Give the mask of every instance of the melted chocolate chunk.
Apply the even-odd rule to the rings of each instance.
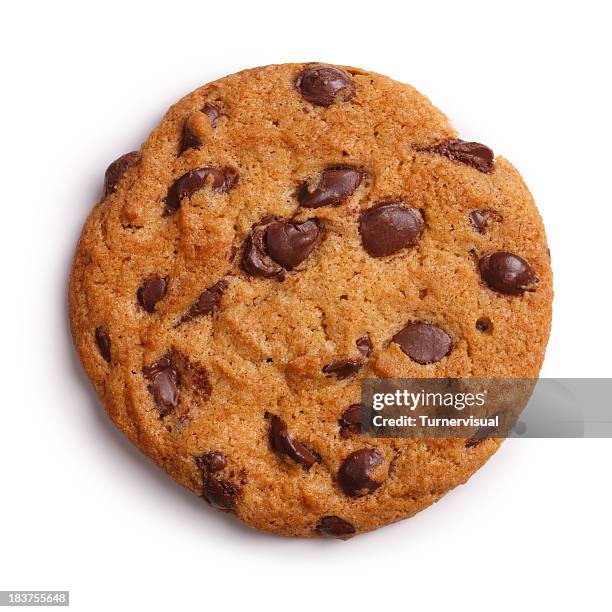
[[[512,418],[511,423],[505,422],[508,417],[508,413],[503,411],[494,413],[493,417],[497,417],[499,425],[487,426],[489,425],[482,426],[476,430],[472,436],[466,440],[465,445],[466,448],[472,448],[477,446],[485,440],[497,437],[503,437],[507,436],[509,431],[513,426],[516,419]]]
[[[361,406],[357,403],[348,407],[339,419],[340,431],[341,437],[347,439],[353,434],[360,434],[362,425]]]
[[[199,149],[202,145],[202,139],[195,133],[193,131],[190,124],[190,116],[185,121],[183,125],[182,137],[179,149],[179,155],[188,149]],[[212,128],[215,128],[217,120],[221,114],[218,108],[212,104],[207,102],[201,110],[202,113],[207,117]]]
[[[451,352],[452,348],[452,341],[448,334],[441,328],[432,324],[421,322],[407,324],[403,329],[393,336],[392,341],[397,343],[405,354],[409,356],[412,360],[420,364],[425,364],[434,363],[439,361]]]
[[[279,264],[274,261],[268,256],[267,251],[265,238],[266,228],[259,226],[254,229],[246,241],[242,259],[242,266],[243,270],[252,276],[268,278],[275,277],[282,281],[285,276],[285,269]]]
[[[189,197],[197,191],[205,187],[208,178],[211,182],[212,190],[218,193],[222,193],[226,192],[234,186],[238,179],[238,174],[234,169],[229,167],[219,168],[203,167],[192,170],[188,172],[175,181],[169,189],[165,201],[165,208],[164,215],[166,216],[175,214],[179,209],[181,202],[185,197]]]
[[[206,115],[211,125],[215,129],[218,118],[222,115],[220,111],[216,106],[211,103],[207,102],[203,107],[201,112]]]
[[[364,448],[350,454],[343,462],[338,473],[338,480],[342,488],[347,495],[353,497],[359,497],[371,493],[377,489],[382,483],[371,479],[371,473],[374,468],[382,464],[383,460],[383,456],[379,450],[375,448]]]
[[[254,229],[246,241],[242,259],[242,268],[250,275],[269,278],[276,277],[280,280],[284,279],[286,270],[291,270],[305,260],[319,243],[322,237],[322,229],[319,221],[315,218],[302,222],[280,220],[268,214],[258,223],[254,225]]]
[[[381,257],[393,254],[404,248],[415,245],[423,228],[423,222],[420,212],[416,209],[394,202],[382,202],[368,209],[361,214],[359,222],[359,228],[364,248],[368,254],[374,257]]]
[[[107,331],[103,326],[98,326],[95,331],[95,337],[96,343],[100,353],[104,360],[110,363],[111,359],[111,355],[110,351],[111,347],[111,343],[109,335]]]
[[[493,325],[491,320],[487,317],[480,317],[476,322],[475,326],[477,330],[483,333],[491,333]]]
[[[308,469],[319,460],[318,456],[301,443],[293,438],[288,432],[286,423],[279,417],[275,415],[272,418],[269,433],[269,440],[271,448],[275,451],[286,455],[296,462]]]
[[[186,149],[199,149],[202,145],[202,140],[198,135],[194,133],[190,126],[189,118],[184,122],[183,126],[181,143],[179,149],[179,155],[183,153]]]
[[[357,339],[356,344],[357,348],[361,354],[368,358],[371,353],[373,346],[370,338],[368,334],[367,334]]]
[[[302,72],[298,78],[296,84],[303,97],[313,104],[321,106],[329,106],[336,101],[345,102],[353,98],[355,91],[355,86],[349,74],[342,70],[331,66],[318,65],[306,67]]]
[[[215,474],[223,470],[227,464],[227,460],[225,455],[218,451],[210,451],[195,458],[196,465],[202,472],[204,482],[203,491],[203,498],[214,507],[223,510],[234,510],[237,497],[240,491],[238,486],[227,480],[218,478]]]
[[[322,517],[316,528],[318,532],[325,536],[340,538],[348,538],[356,533],[355,527],[350,523],[345,520],[333,515]]]
[[[479,234],[485,234],[487,229],[492,222],[501,222],[502,218],[500,214],[491,209],[479,209],[471,212],[468,217],[471,225]]]
[[[508,252],[496,252],[489,255],[483,256],[479,261],[479,271],[484,282],[492,289],[498,292],[508,294],[520,294],[529,289],[540,280],[535,275],[529,263],[521,257]]]
[[[197,301],[193,304],[185,315],[180,319],[179,324],[190,321],[197,317],[212,314],[218,310],[222,295],[228,285],[226,280],[221,280],[216,283],[201,293]]]
[[[325,170],[321,173],[317,186],[312,192],[308,190],[308,185],[304,182],[299,188],[297,194],[298,201],[302,207],[311,208],[318,208],[324,206],[337,206],[345,201],[359,186],[362,179],[363,173],[356,168],[348,167],[339,167]]]
[[[487,230],[487,218],[482,210],[473,210],[469,216],[470,222],[475,230],[480,234],[484,234]]]
[[[154,313],[157,302],[165,296],[167,288],[168,280],[167,278],[161,278],[157,276],[153,276],[148,278],[138,290],[137,293],[137,300],[143,309],[150,313]]]
[[[142,371],[144,376],[150,381],[149,390],[157,405],[162,418],[171,413],[177,406],[179,401],[178,378],[178,374],[169,357],[164,357],[159,360],[148,367],[144,367]]]
[[[211,451],[197,457],[196,458],[196,464],[206,477],[211,473],[217,472],[224,469],[226,467],[227,461],[225,455],[218,451]]]
[[[460,139],[451,139],[431,147],[416,149],[419,150],[439,154],[457,162],[472,166],[479,171],[485,173],[489,173],[493,171],[494,153],[490,148],[480,143],[464,141]]]
[[[127,170],[138,163],[140,159],[140,153],[137,151],[133,151],[123,155],[111,163],[108,167],[105,173],[105,183],[104,187],[105,197],[115,192],[121,179]]]
[[[346,359],[332,362],[324,366],[322,370],[324,374],[336,376],[340,380],[346,379],[355,375],[361,368],[363,364],[359,359]]]
[[[214,507],[221,510],[234,510],[236,501],[239,491],[239,487],[229,481],[217,479],[215,476],[210,475],[204,483],[203,494],[204,499]]]
[[[304,222],[276,221],[268,226],[265,233],[267,252],[268,256],[287,270],[291,270],[305,260],[312,252],[317,245],[321,235],[321,229],[317,219],[310,219]]]
[[[470,213],[469,218],[471,224],[474,229],[479,233],[484,234],[486,230],[487,224],[486,216],[482,210],[475,210]]]

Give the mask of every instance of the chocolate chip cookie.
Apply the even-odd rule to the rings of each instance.
[[[108,167],[102,198],[88,217],[75,256],[70,285],[70,317],[75,344],[84,367],[111,418],[144,453],[205,502],[261,530],[285,535],[347,538],[413,515],[468,479],[498,448],[500,441],[373,439],[360,433],[360,381],[367,377],[537,377],[543,359],[551,321],[552,277],[544,228],[530,193],[513,165],[481,143],[461,141],[445,116],[412,87],[361,69],[319,64],[288,64],[249,69],[199,88],[174,105],[139,150],[125,154]]]

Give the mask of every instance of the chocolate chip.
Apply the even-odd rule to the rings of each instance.
[[[317,219],[310,219],[303,222],[277,221],[270,224],[265,231],[266,244],[268,256],[287,270],[291,270],[305,260],[315,248],[321,235],[321,229]]]
[[[207,102],[202,109],[202,111],[207,117],[211,125],[211,127],[215,128],[218,119],[221,115],[220,110],[214,105],[208,102]]]
[[[346,359],[342,360],[334,361],[326,365],[322,369],[323,373],[336,376],[340,380],[342,380],[354,376],[361,368],[363,364],[359,359]]]
[[[235,256],[236,256],[240,249],[237,245],[231,245],[228,250],[227,255],[227,259],[230,263],[234,261]]]
[[[478,264],[481,276],[485,283],[492,289],[498,292],[509,294],[520,294],[539,281],[533,272],[529,263],[521,257],[508,252],[501,251],[481,257]]]
[[[192,305],[184,316],[180,319],[179,324],[190,321],[194,318],[211,314],[217,311],[219,307],[222,295],[228,285],[226,281],[222,279],[201,293],[197,301]]]
[[[471,225],[479,234],[484,234],[492,221],[501,222],[502,218],[500,214],[491,209],[479,209],[471,212],[468,217]]]
[[[272,449],[277,452],[284,454],[308,469],[320,458],[315,454],[300,442],[294,439],[288,432],[287,424],[279,417],[273,414],[269,431],[269,441]]]
[[[167,278],[161,278],[157,276],[153,276],[148,278],[138,290],[137,293],[137,299],[142,308],[152,314],[155,310],[156,303],[164,297],[166,292],[168,280]]]
[[[203,498],[214,507],[223,510],[231,510],[235,508],[236,500],[240,489],[232,483],[226,480],[221,480],[211,475],[206,479],[203,490]]]
[[[351,453],[343,462],[338,473],[338,480],[342,488],[347,495],[353,497],[359,497],[371,493],[377,489],[382,483],[371,479],[371,471],[376,467],[382,464],[383,460],[383,456],[379,450],[375,448],[364,448]]]
[[[464,141],[460,139],[451,139],[431,147],[417,149],[417,150],[435,153],[446,157],[450,159],[473,167],[479,171],[484,173],[488,173],[492,172],[493,168],[494,153],[490,148],[480,143]]]
[[[266,228],[259,226],[254,229],[246,241],[242,259],[242,267],[249,275],[267,278],[276,277],[280,280],[283,280],[285,276],[285,271],[283,267],[274,261],[268,256],[265,241]]]
[[[341,437],[347,439],[353,434],[360,434],[362,423],[361,408],[360,404],[353,404],[348,407],[339,419],[340,431]]]
[[[344,102],[348,101],[355,95],[355,87],[349,74],[342,70],[334,67],[319,65],[305,68],[298,78],[296,84],[302,95],[306,100],[316,105],[323,106],[330,106],[336,100]]]
[[[466,440],[465,444],[465,448],[472,448],[477,446],[485,440],[488,436],[487,432],[482,432],[479,430],[470,438]]]
[[[496,412],[493,416],[498,418],[499,426],[487,426],[489,425],[482,426],[476,430],[472,437],[466,440],[465,445],[466,448],[472,448],[478,445],[485,440],[495,437],[502,437],[507,435],[510,428],[502,421],[507,417],[507,413],[502,412]]]
[[[133,151],[123,155],[111,163],[108,167],[105,173],[105,183],[104,187],[105,197],[115,192],[119,182],[127,170],[136,164],[140,159],[140,153],[137,151]]]
[[[493,325],[490,319],[486,317],[482,317],[477,320],[475,326],[477,330],[483,333],[490,333]]]
[[[369,357],[372,351],[372,343],[370,338],[368,334],[367,334],[357,339],[356,344],[357,348],[364,356]]]
[[[437,326],[432,324],[421,322],[407,324],[403,329],[393,336],[392,341],[397,343],[405,354],[409,356],[412,360],[420,364],[425,364],[437,362],[450,353],[452,349],[452,342],[450,337],[444,330]]]
[[[359,228],[364,248],[368,254],[374,257],[381,257],[391,255],[405,248],[416,244],[423,227],[422,216],[418,210],[395,202],[382,202],[368,209],[361,214],[359,222]]]
[[[470,213],[469,218],[471,224],[478,233],[484,234],[486,230],[487,221],[485,216],[481,210],[475,210]]]
[[[316,528],[319,533],[328,537],[347,538],[355,534],[356,530],[352,524],[336,516],[330,515],[321,518]]]
[[[324,206],[336,206],[344,202],[360,185],[362,178],[362,172],[353,167],[338,167],[324,170],[321,174],[316,188],[312,192],[308,190],[308,185],[304,182],[299,188],[297,194],[298,201],[302,207],[311,208],[318,208]]]
[[[204,167],[192,170],[188,172],[175,181],[169,189],[165,201],[165,207],[164,215],[166,216],[175,214],[179,209],[182,199],[190,196],[197,191],[205,187],[208,177],[210,177],[212,190],[218,193],[224,193],[233,187],[238,179],[237,172],[231,167],[217,168]]]
[[[184,122],[183,126],[181,143],[179,149],[179,155],[188,149],[199,149],[202,145],[202,141],[200,137],[192,131],[190,125],[189,118]]]
[[[267,215],[253,226],[253,231],[246,241],[242,259],[242,268],[251,275],[270,278],[275,276],[280,280],[284,279],[286,270],[290,270],[306,259],[317,245],[322,237],[321,225],[317,219],[312,219],[302,222],[284,221],[278,219],[271,215]]]
[[[148,367],[144,367],[142,371],[144,376],[150,381],[149,390],[153,397],[157,405],[162,418],[170,414],[177,405],[179,400],[178,381],[178,374],[169,357],[164,357],[159,360]]]
[[[100,353],[104,360],[110,363],[111,359],[110,349],[111,347],[111,343],[109,335],[107,331],[104,327],[100,326],[95,329],[95,337],[96,343]]]
[[[211,473],[220,471],[226,467],[227,461],[225,455],[218,451],[211,451],[197,457],[195,461],[197,465],[207,478],[210,473]]]
[[[182,137],[179,149],[179,155],[188,149],[199,149],[202,145],[201,137],[196,134],[193,131],[190,123],[191,117],[188,117],[183,124]],[[206,115],[210,123],[211,127],[215,128],[217,120],[221,114],[217,107],[210,103],[206,103],[201,110],[202,113]]]

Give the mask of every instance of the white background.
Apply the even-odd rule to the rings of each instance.
[[[100,193],[103,173],[108,162],[139,145],[172,102],[199,85],[245,67],[291,61],[324,61],[364,67],[415,85],[447,113],[464,138],[483,141],[514,162],[531,187],[547,226],[555,276],[555,323],[542,376],[610,377],[610,312],[612,199],[610,195],[611,155],[610,17],[605,2],[389,2],[290,1],[129,3],[101,2],[5,3],[0,40],[2,63],[1,314],[0,589],[69,589],[74,610],[272,610],[393,609],[426,610],[610,609],[611,442],[607,440],[510,440],[474,479],[416,518],[346,542],[289,540],[258,534],[205,507],[201,499],[178,487],[135,451],[105,417],[72,352],[66,317],[67,280],[72,252],[85,217]]]

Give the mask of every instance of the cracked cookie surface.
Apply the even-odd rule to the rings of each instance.
[[[500,441],[370,439],[360,434],[360,380],[369,377],[536,377],[542,364],[551,320],[552,278],[544,228],[529,191],[512,165],[483,144],[461,141],[445,116],[412,87],[361,69],[316,64],[286,64],[246,70],[197,89],[173,106],[140,149],[118,158],[107,170],[103,198],[87,218],[74,260],[70,288],[70,313],[73,338],[85,369],[111,418],[147,456],[209,503],[259,529],[285,535],[346,538],[415,514],[470,477],[496,450]]]

